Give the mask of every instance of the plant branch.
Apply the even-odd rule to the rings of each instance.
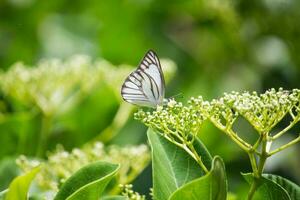
[[[258,173],[257,164],[256,160],[255,155],[253,152],[249,152],[248,154],[250,161],[252,169],[254,174],[257,174]]]
[[[267,134],[262,133],[261,135],[262,137],[258,139],[258,141],[261,140],[262,144],[262,151],[260,156],[259,157],[259,162],[258,167],[256,163],[257,168],[254,168],[253,172],[254,178],[249,191],[248,194],[248,200],[252,200],[256,191],[259,186],[260,179],[262,175],[263,170],[267,159],[268,158],[267,149],[267,138],[268,134],[266,133]],[[255,160],[254,153],[253,156],[250,156],[250,160],[254,158]],[[251,160],[251,166],[252,164],[253,160],[252,162]]]
[[[227,133],[228,136],[229,134],[229,137],[235,141],[240,147],[246,151],[249,151],[251,149],[251,145],[246,142],[239,137],[232,129],[227,129],[229,130],[224,129],[223,131]]]
[[[196,158],[197,163],[199,164],[206,174],[209,172],[205,165],[203,163],[201,158],[198,154],[193,145],[194,144],[189,143],[191,144],[188,144],[188,147],[195,156]]]
[[[204,165],[200,156],[199,156],[192,143],[187,142],[186,144],[185,141],[181,140],[183,139],[177,136],[182,142],[184,142],[183,144],[178,142],[174,140],[175,139],[170,137],[166,134],[162,133],[160,133],[162,136],[172,143],[185,150],[200,166],[206,174],[209,172],[205,165]]]
[[[40,130],[39,140],[38,142],[36,154],[38,157],[42,157],[44,153],[45,149],[47,145],[47,140],[49,136],[51,130],[52,120],[52,116],[48,115],[45,115],[43,112],[42,114],[41,131]]]
[[[247,200],[252,200],[256,191],[259,186],[259,179],[255,177],[253,177],[253,181],[250,188],[248,195]]]
[[[275,154],[293,145],[300,141],[300,133],[299,136],[293,140],[286,144],[272,151],[268,154],[270,156]]]
[[[239,146],[245,151],[247,152],[251,149],[251,145],[244,141],[239,137],[238,136],[232,129],[226,129],[226,127],[221,125],[216,122],[215,121],[215,120],[210,119],[211,122],[218,128],[224,132]]]
[[[256,150],[260,144],[263,138],[263,134],[260,134],[259,138],[258,139],[254,145],[253,144],[253,149]]]
[[[278,138],[292,128],[300,119],[300,115],[296,116],[298,117],[292,118],[295,119],[291,122],[290,123],[289,125],[282,130],[272,137],[270,138],[273,140],[277,139]]]

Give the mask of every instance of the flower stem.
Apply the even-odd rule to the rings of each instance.
[[[203,163],[201,158],[196,151],[192,143],[189,143],[188,146],[191,151],[195,156],[197,162],[206,174],[209,172],[209,171],[205,165]]]
[[[300,115],[298,115],[298,116],[294,118],[292,122],[290,122],[290,124],[271,138],[274,140],[278,138],[292,128],[300,119]]]
[[[53,117],[49,116],[43,114],[42,116],[41,129],[39,139],[38,145],[36,153],[36,156],[41,157],[43,156],[45,149],[45,148],[47,145],[47,140],[50,133],[51,128],[52,118]]]
[[[269,155],[274,155],[274,154],[279,152],[295,144],[300,141],[300,134],[298,137],[286,144],[270,152]]]
[[[259,179],[255,177],[254,178],[250,188],[248,195],[247,200],[252,200],[256,191],[259,186]]]
[[[228,135],[233,141],[245,151],[247,152],[251,149],[251,145],[250,145],[246,142],[241,139],[232,129],[228,128],[228,129],[224,126],[216,122],[216,120],[210,119],[213,124],[218,128]]]
[[[248,200],[252,200],[256,191],[258,188],[260,184],[260,180],[262,176],[263,170],[267,159],[269,155],[267,152],[267,135],[269,134],[263,134],[262,132],[263,136],[263,137],[258,139],[262,142],[262,151],[260,155],[259,156],[259,162],[258,167],[256,161],[254,160],[255,158],[254,153],[248,152],[250,159],[253,171],[253,181],[252,181],[250,189],[248,193]],[[257,146],[259,145],[254,145]],[[254,163],[255,161],[255,165]]]
[[[250,161],[253,173],[253,174],[257,174],[258,173],[257,164],[256,160],[255,155],[253,152],[249,152],[248,154]]]

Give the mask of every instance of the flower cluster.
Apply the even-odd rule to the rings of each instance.
[[[243,116],[260,134],[267,133],[286,116],[289,112],[291,116],[294,120],[296,118],[300,110],[299,104],[300,98],[300,90],[296,89],[290,91],[284,90],[280,88],[278,91],[274,89],[269,90],[262,94],[258,94],[255,92],[250,93],[248,92],[239,93],[237,92],[233,92],[226,94],[218,100],[213,100],[210,104],[209,114],[211,119],[224,127],[231,127],[235,120],[239,115]],[[224,125],[224,121],[226,122]]]
[[[81,55],[71,57],[71,58],[65,61],[62,61],[58,59],[47,60],[43,60],[35,67],[26,66],[21,63],[17,63],[10,68],[10,70],[0,75],[1,89],[5,95],[29,107],[35,106],[40,110],[47,115],[72,105],[76,102],[77,98],[88,92],[95,87],[101,78],[101,75],[96,67],[94,67],[89,57]]]
[[[150,157],[147,145],[121,147],[115,146],[104,147],[103,143],[97,142],[82,149],[74,149],[70,152],[65,151],[62,146],[58,146],[56,151],[50,154],[46,163],[42,165],[41,172],[37,176],[37,182],[40,188],[43,190],[57,191],[61,184],[76,171],[82,167],[92,162],[100,160],[112,163],[119,163],[121,167],[116,182],[124,184],[131,182],[145,167],[150,162]],[[30,171],[34,167],[41,163],[40,161],[29,159],[22,155],[17,161],[18,164],[24,172]]]
[[[133,186],[130,184],[122,185],[121,183],[120,187],[122,191],[122,193],[121,194],[127,198],[125,199],[132,200],[144,200],[146,199],[144,195],[140,195],[138,192],[134,192],[132,188]]]
[[[181,142],[189,141],[192,138],[189,136],[196,136],[202,123],[206,118],[202,113],[200,108],[208,104],[200,98],[197,99],[192,99],[189,101],[187,106],[183,106],[182,102],[177,102],[173,99],[169,100],[166,107],[158,106],[156,110],[152,112],[147,112],[140,110],[135,114],[135,118],[142,121],[146,125],[157,131],[162,134],[166,135],[173,140]]]
[[[213,124],[227,135],[244,150],[248,152],[253,150],[259,154],[258,148],[261,144],[266,142],[267,145],[264,151],[271,155],[276,153],[296,143],[300,140],[300,136],[280,148],[270,151],[271,145],[274,140],[278,138],[292,128],[296,123],[300,121],[300,89],[295,89],[291,91],[280,89],[271,89],[262,94],[245,92],[240,93],[238,92],[225,93],[223,97],[208,102],[204,101],[200,95],[198,98],[191,98],[186,107],[180,103],[170,99],[166,107],[158,106],[156,110],[152,112],[145,112],[141,110],[136,113],[135,118],[140,120],[145,124],[163,135],[167,139],[177,145],[187,150],[191,155],[194,154],[193,148],[190,144],[191,134],[193,136],[197,135],[199,129],[204,120],[208,118]],[[255,144],[251,144],[239,137],[238,133],[233,130],[233,125],[239,117],[243,117],[253,126],[260,136]],[[291,119],[289,125],[275,134],[271,135],[271,131],[281,120],[287,116]],[[197,160],[197,156],[194,158]]]

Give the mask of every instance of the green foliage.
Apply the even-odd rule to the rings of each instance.
[[[198,108],[205,105],[201,98],[199,101],[189,102],[189,106],[183,106],[182,103],[178,103],[174,100],[171,99],[168,103],[166,108],[158,106],[156,110],[151,113],[140,110],[136,113],[135,118],[140,120],[148,126],[157,132],[163,135],[166,139],[175,144],[183,149],[192,156],[205,172],[208,172],[207,168],[197,153],[193,144],[197,136],[200,127],[205,118],[205,117]]]
[[[194,159],[185,151],[176,145],[171,143],[158,133],[153,131],[152,129],[149,129],[147,135],[151,146],[152,152],[152,159],[153,181],[153,193],[154,199],[168,199],[173,192],[190,181],[195,179],[204,175],[205,173]],[[202,156],[204,164],[209,167],[211,164],[211,157],[206,149],[198,139],[193,142],[198,145],[196,150],[198,154]]]
[[[280,176],[275,175],[271,174],[263,174],[263,177],[272,181],[276,183],[281,186],[284,190],[286,190],[292,200],[295,199],[295,200],[300,199],[300,186],[299,186],[291,181],[287,179]]]
[[[32,182],[36,175],[40,170],[40,166],[33,168],[32,170],[22,175],[15,178],[11,183],[6,194],[4,199],[6,200],[27,199],[28,197],[29,188]]]
[[[124,196],[107,196],[105,197],[101,198],[104,200],[129,200]]]
[[[227,194],[227,182],[225,168],[223,161],[220,157],[216,156],[212,161],[212,167],[209,173],[201,177],[191,181],[183,186],[177,190],[170,196],[169,200],[182,200],[180,199],[193,200],[203,199],[212,200],[226,200]]]
[[[2,159],[2,161],[0,163],[0,170],[1,182],[1,186],[0,190],[5,190],[9,184],[13,179],[19,175],[19,170],[17,165],[15,161],[17,159],[14,157],[9,157]]]
[[[74,149],[70,152],[65,151],[61,146],[57,147],[56,151],[49,154],[47,160],[41,167],[41,171],[37,176],[37,185],[41,193],[43,190],[45,193],[50,191],[57,192],[61,186],[67,179],[82,167],[99,160],[111,163],[119,163],[120,165],[116,178],[114,187],[107,190],[116,190],[117,184],[124,184],[129,183],[134,180],[145,167],[149,163],[150,157],[147,146],[143,145],[137,146],[133,146],[119,147],[115,145],[106,147],[100,142],[93,143],[95,144],[88,145],[81,149]],[[30,159],[22,156],[16,161],[21,169],[26,172],[31,170],[41,161],[34,159]]]
[[[0,127],[3,131],[0,142],[1,148],[0,155],[21,155],[17,160],[18,164],[22,171],[26,173],[32,170],[38,164],[43,163],[36,179],[30,198],[41,199],[45,196],[52,198],[60,189],[67,179],[82,167],[98,160],[121,164],[119,172],[113,179],[113,183],[106,188],[106,193],[116,194],[121,193],[118,184],[127,184],[133,181],[149,163],[150,158],[147,147],[143,145],[129,145],[130,141],[124,143],[122,147],[114,144],[107,146],[113,138],[117,136],[128,120],[134,108],[122,102],[119,93],[119,88],[125,77],[132,70],[131,66],[123,65],[119,68],[102,59],[93,62],[90,57],[79,55],[65,60],[55,59],[45,59],[33,67],[18,63],[13,66],[7,71],[0,74],[1,112]],[[5,163],[1,162],[0,170],[1,188],[7,188],[7,184],[17,173],[12,174],[5,170]],[[176,66],[171,60],[162,59],[167,82],[176,72]]]
[[[83,199],[98,200],[102,194],[105,188],[112,178],[117,172],[119,169],[119,165],[107,163],[100,161],[95,163],[90,164],[82,168],[75,173],[69,178],[66,181],[62,186],[60,190],[55,197],[54,200],[65,200],[63,199],[72,200],[78,200]]]
[[[220,98],[205,103],[201,98],[190,99],[189,104],[174,103],[180,106],[173,110],[168,107],[156,109],[157,117],[145,112],[148,119],[146,124],[188,155],[205,171],[207,165],[203,155],[198,155],[196,142],[198,135],[212,153],[222,155],[232,187],[232,193],[237,193],[244,185],[235,175],[238,170],[249,169],[248,163],[241,154],[242,149],[248,154],[253,172],[257,179],[262,173],[268,158],[289,147],[293,153],[285,152],[279,162],[270,163],[273,171],[284,176],[291,176],[299,183],[299,162],[294,162],[300,138],[296,124],[299,120],[299,91],[273,90],[258,94],[268,88],[299,88],[300,42],[299,10],[300,5],[299,1],[264,0],[260,1],[206,0],[175,1],[171,3],[156,0],[105,1],[92,1],[87,2],[76,1],[71,4],[66,1],[7,0],[0,3],[0,67],[4,69],[0,76],[0,189],[8,188],[8,182],[18,173],[14,166],[1,161],[25,155],[29,170],[36,161],[45,163],[46,167],[41,169],[33,189],[41,194],[41,182],[51,193],[58,191],[62,183],[82,166],[98,159],[121,163],[120,173],[105,190],[116,194],[120,191],[114,189],[119,182],[131,182],[144,168],[149,158],[148,154],[134,154],[136,159],[125,156],[124,160],[115,158],[123,156],[122,152],[129,149],[119,148],[116,152],[117,156],[109,160],[110,153],[106,145],[117,143],[122,145],[146,142],[145,129],[130,120],[134,108],[120,100],[120,85],[133,68],[126,65],[116,67],[103,59],[107,59],[114,64],[127,63],[136,66],[139,60],[146,50],[150,48],[156,50],[160,56],[170,57],[178,63],[178,73],[166,90],[166,98],[180,92],[184,95],[182,102],[192,96],[201,94],[204,99],[210,99],[220,95],[223,91],[239,91],[226,93]],[[92,148],[85,148],[99,141],[105,146],[104,156],[100,155],[90,157]],[[174,66],[173,61],[161,59],[167,81],[174,76],[174,67],[169,71],[168,66]],[[237,149],[221,136],[218,135],[218,129],[225,133],[241,150]],[[139,183],[150,182],[149,178],[134,184],[141,191],[147,191],[148,185]],[[10,65],[19,59],[27,64]],[[194,104],[194,100],[202,102],[197,109]],[[90,56],[72,56],[78,53],[84,53]],[[61,144],[64,149],[55,150],[57,144]],[[41,58],[48,60],[32,64]],[[55,56],[66,60],[49,59]],[[132,163],[136,163],[137,168],[132,169]],[[62,169],[62,163],[66,165],[66,170]],[[102,58],[93,61],[96,56]],[[244,90],[259,92],[242,92]],[[207,125],[211,122],[216,126]]]
[[[288,193],[285,189],[275,182],[273,182],[273,181],[263,177],[261,177],[257,183],[258,185],[255,193],[253,199],[256,200],[266,199],[267,200],[291,200],[291,199]],[[250,173],[246,174],[243,174],[244,177],[247,181],[250,184],[254,183],[254,181],[255,177]]]

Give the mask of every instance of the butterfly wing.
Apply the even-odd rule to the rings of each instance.
[[[128,76],[122,86],[121,93],[124,100],[130,103],[141,106],[154,107],[163,103],[165,88],[165,84],[163,74],[158,57],[157,56],[154,51],[150,50],[146,54],[142,60],[138,68]]]

